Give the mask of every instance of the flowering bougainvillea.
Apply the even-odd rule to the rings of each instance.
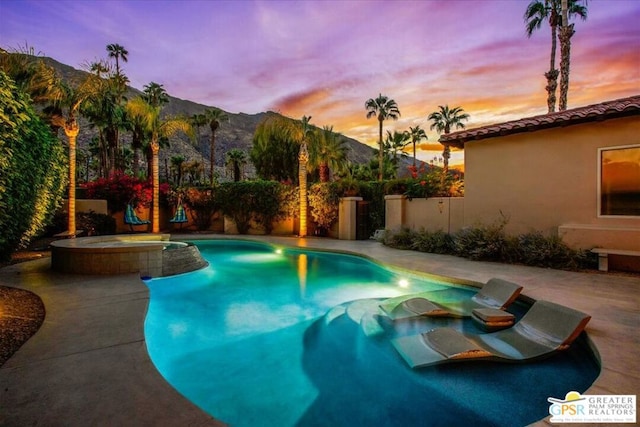
[[[138,206],[147,207],[151,205],[152,199],[152,183],[120,172],[115,172],[107,178],[100,178],[94,181],[87,183],[87,197],[94,199],[103,199],[107,200],[108,208],[111,213],[123,211],[128,203]],[[166,200],[166,196],[170,190],[170,186],[166,183],[161,183],[160,189],[161,200]]]

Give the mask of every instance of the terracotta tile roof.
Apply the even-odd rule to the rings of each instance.
[[[630,97],[577,108],[569,110],[531,117],[452,133],[440,137],[439,142],[444,143],[460,148],[464,148],[464,143],[468,141],[475,141],[498,136],[502,136],[551,128],[571,125],[588,122],[600,121],[620,117],[640,115],[640,95]]]

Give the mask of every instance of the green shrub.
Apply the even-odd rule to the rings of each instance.
[[[383,241],[385,245],[398,249],[412,249],[413,242],[415,238],[416,233],[410,229],[406,228],[402,228],[397,232],[386,232]]]
[[[557,236],[545,236],[537,231],[517,236],[517,253],[520,258],[516,261],[527,265],[543,267],[577,269],[580,263],[579,258],[579,252],[570,248]]]
[[[288,199],[292,194],[283,194],[284,186],[277,181],[269,181],[257,180],[254,181],[227,182],[220,184],[216,191],[216,196],[223,214],[232,219],[236,225],[239,234],[244,234],[248,233],[252,219],[264,227],[266,233],[271,234],[273,222],[286,216],[287,210],[290,206]]]
[[[414,235],[411,245],[411,249],[423,252],[442,254],[452,254],[454,251],[454,241],[451,235],[442,231],[429,232],[423,229],[422,229]]]
[[[62,199],[67,175],[67,163],[63,149],[60,143],[52,134],[49,128],[37,116],[27,95],[21,92],[7,75],[0,71],[0,231],[0,260],[8,260],[14,250],[29,243],[32,238],[39,234],[51,220]]]
[[[460,256],[474,260],[499,261],[508,260],[510,248],[510,242],[504,231],[506,223],[505,219],[488,226],[482,225],[464,228],[454,235],[454,241],[455,253]]]
[[[399,249],[411,249],[424,252],[454,255],[476,260],[523,264],[533,266],[549,268],[575,270],[581,268],[595,269],[597,265],[597,259],[590,251],[570,249],[558,236],[545,236],[541,233],[534,232],[516,236],[508,236],[503,232],[507,222],[507,218],[503,218],[492,225],[486,226],[482,225],[466,228],[453,235],[448,234],[442,231],[428,232],[423,229],[417,232],[404,228],[397,232],[386,232],[382,244]]]
[[[269,235],[273,230],[274,222],[279,220],[285,217],[287,212],[286,206],[283,202],[283,185],[276,181],[249,181],[251,190],[253,194],[251,210],[253,211],[256,222],[264,228],[266,234]]]

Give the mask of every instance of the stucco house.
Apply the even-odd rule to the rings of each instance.
[[[509,218],[506,231],[512,235],[536,230],[546,234],[557,233],[571,247],[586,249],[598,247],[620,250],[640,251],[640,95],[573,109],[442,135],[439,142],[465,150],[465,187],[463,225],[494,222],[502,214]]]

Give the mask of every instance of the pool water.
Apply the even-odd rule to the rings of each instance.
[[[434,327],[447,326],[474,333],[481,333],[469,319],[425,319],[393,323],[376,312],[379,299],[429,290],[436,301],[449,302],[471,297],[477,290],[387,268],[356,256],[276,247],[256,242],[220,240],[195,242],[210,267],[191,273],[147,281],[151,296],[144,330],[149,354],[158,370],[177,390],[209,414],[233,426],[448,426],[465,425],[509,426],[526,425],[549,415],[547,397],[563,396],[569,391],[585,392],[599,374],[599,367],[583,336],[567,351],[542,361],[524,364],[485,362],[458,363],[411,370],[391,346],[390,339],[400,335],[419,333]],[[527,305],[516,303],[510,310],[519,318],[527,311]]]

